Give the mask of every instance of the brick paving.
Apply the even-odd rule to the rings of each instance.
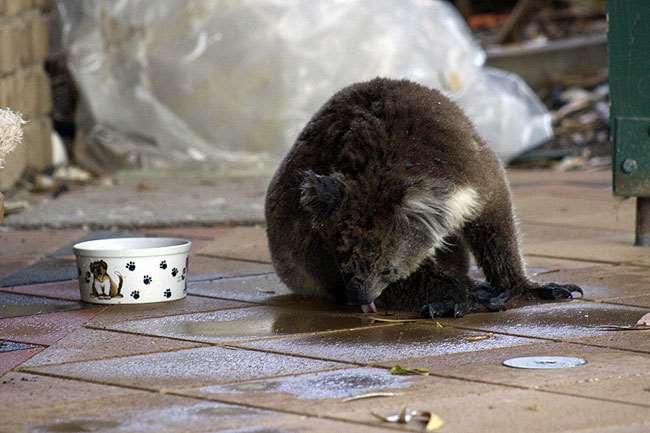
[[[187,299],[170,303],[133,306],[91,306],[80,303],[70,247],[76,240],[130,234],[125,232],[75,230],[9,231],[0,234],[0,432],[333,432],[425,431],[423,423],[399,424],[384,423],[372,414],[392,414],[404,407],[437,413],[445,422],[439,432],[539,432],[626,433],[650,431],[650,331],[606,331],[601,325],[629,326],[650,309],[650,250],[631,247],[634,201],[618,201],[611,196],[608,172],[561,173],[516,171],[511,176],[529,272],[539,280],[577,283],[585,288],[585,298],[563,303],[525,305],[500,313],[472,315],[458,320],[420,321],[415,323],[376,323],[353,310],[292,297],[272,271],[262,227],[140,228],[137,235],[184,236],[194,240]],[[506,358],[535,355],[561,355],[583,357],[589,363],[572,369],[518,370],[501,365]],[[396,364],[429,369],[429,376],[394,376],[387,370]],[[343,399],[376,392],[394,393],[388,397],[347,401]]]

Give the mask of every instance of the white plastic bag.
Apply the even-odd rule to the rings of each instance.
[[[379,76],[410,79],[445,92],[466,110],[482,134],[504,160],[551,136],[550,117],[536,97],[521,81],[512,76],[483,69],[485,56],[455,9],[445,2],[432,0],[118,0],[109,2],[102,0],[56,1],[64,26],[64,42],[71,69],[94,121],[101,126],[150,141],[158,158],[145,158],[152,165],[171,165],[193,160],[206,161],[230,173],[242,170],[271,171],[315,111],[337,90],[350,84]]]

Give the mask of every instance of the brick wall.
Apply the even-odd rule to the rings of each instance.
[[[51,164],[52,159],[51,142],[52,123],[49,114],[52,108],[52,99],[49,79],[43,68],[48,52],[48,21],[50,4],[50,0],[0,0],[0,107],[8,107],[15,111],[20,112],[28,122],[25,126],[24,142],[8,155],[5,168],[0,169],[0,191],[5,191],[11,188],[26,168],[42,169]]]

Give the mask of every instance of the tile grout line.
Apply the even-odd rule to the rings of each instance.
[[[650,351],[637,350],[628,348],[614,347],[602,344],[582,342],[577,340],[566,340],[554,338],[535,336],[519,334],[491,329],[486,329],[455,325],[447,325],[453,328],[473,331],[477,331],[485,333],[490,333],[515,337],[547,341],[558,343],[568,343],[581,346],[594,347],[616,350],[624,352],[629,352],[649,355]],[[636,331],[640,333],[644,331]],[[583,337],[587,339],[591,337]]]
[[[532,220],[528,218],[522,217],[518,220],[528,225],[540,226],[545,227],[556,227],[574,229],[588,230],[595,231],[604,232],[612,234],[626,234],[630,231],[623,229],[610,228],[592,226],[582,225],[573,225],[569,224],[548,222],[536,220]]]
[[[632,262],[609,261],[605,260],[592,259],[574,258],[576,257],[558,256],[545,254],[527,253],[523,256],[541,258],[566,260],[580,262],[598,264],[606,264],[610,265],[619,266],[627,264],[631,264]],[[644,266],[634,265],[640,267],[648,267]]]
[[[221,281],[226,280],[247,278],[254,277],[270,275],[275,274],[275,272],[262,272],[258,273],[242,274],[232,275],[228,275],[214,276],[209,278],[205,278],[197,279],[188,278],[188,285],[199,283],[203,283],[213,281]],[[197,256],[200,254],[196,254]]]
[[[195,254],[196,256],[226,260],[257,264],[272,265],[271,261],[251,259],[246,259],[238,257],[226,256],[217,254],[207,253],[202,253],[200,252]]]
[[[328,335],[333,333],[355,331],[378,328],[397,326],[403,325],[403,323],[386,323],[365,327],[338,329],[322,331],[309,332],[294,334],[267,336],[269,337],[257,336],[252,336],[249,338],[244,338],[237,340],[211,341],[202,341],[192,340],[185,338],[172,336],[130,331],[126,330],[110,328],[102,328],[92,325],[85,325],[84,327],[90,329],[107,331],[131,335],[150,337],[155,337],[185,342],[206,344],[204,345],[211,346],[241,348],[247,350],[259,350],[242,346],[242,347],[237,346],[237,343],[251,343],[263,341],[269,341],[296,336],[305,336]],[[295,355],[279,352],[289,356],[293,356],[306,357],[301,355]],[[266,352],[263,349],[258,351]],[[238,307],[241,308],[250,308],[248,307]],[[226,311],[224,310],[216,310],[219,311]],[[172,317],[170,316],[162,316],[165,317]]]
[[[322,416],[294,411],[272,408],[246,403],[236,403],[225,400],[203,398],[198,396],[181,394],[172,390],[168,391],[161,389],[160,390],[149,388],[126,385],[117,385],[105,382],[86,379],[83,379],[50,373],[35,371],[24,371],[30,374],[61,379],[68,380],[99,385],[144,392],[166,396],[167,395],[175,397],[184,398],[206,402],[236,406],[265,411],[311,418],[329,420],[350,424],[366,426],[377,428],[383,428],[398,431],[406,431],[401,427],[379,424],[365,423],[352,420],[327,416]],[[67,405],[64,404],[59,407],[63,408]]]
[[[117,388],[133,390],[162,395],[168,395],[202,401],[212,402],[234,406],[239,406],[279,413],[283,413],[320,419],[325,419],[360,425],[376,427],[390,427],[365,422],[361,422],[329,415],[317,415],[287,410],[242,402],[235,402],[223,399],[204,397],[192,394],[184,394],[194,389],[200,389],[201,386],[167,390],[163,388],[159,389],[129,385],[116,384],[83,378],[71,377],[59,374],[39,371],[21,370],[26,373],[43,376],[86,383],[90,383]],[[476,380],[446,375],[433,374],[429,377],[434,377],[457,380],[472,383],[479,383],[497,387],[537,392],[555,395],[561,395],[581,399],[606,402],[616,404],[646,408],[650,406],[638,403],[607,399],[598,397],[579,395],[570,393],[523,386]],[[285,377],[299,376],[295,374],[275,376],[219,384],[214,386],[220,386],[237,383],[244,383],[256,381],[269,380]],[[336,368],[307,373],[303,373],[298,375],[340,370]],[[396,426],[391,428],[400,432],[405,430]],[[387,367],[367,365],[369,367],[387,369]]]

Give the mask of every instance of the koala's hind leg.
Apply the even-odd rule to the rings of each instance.
[[[582,289],[575,285],[550,283],[540,284],[529,280],[526,274],[520,250],[517,232],[509,196],[505,192],[503,197],[493,199],[494,205],[485,209],[476,219],[466,224],[463,230],[466,239],[478,264],[482,269],[489,284],[496,292],[494,297],[490,299],[479,299],[488,309],[493,310],[505,309],[505,303],[512,297],[532,297],[544,299],[572,299],[574,291],[582,294]]]

